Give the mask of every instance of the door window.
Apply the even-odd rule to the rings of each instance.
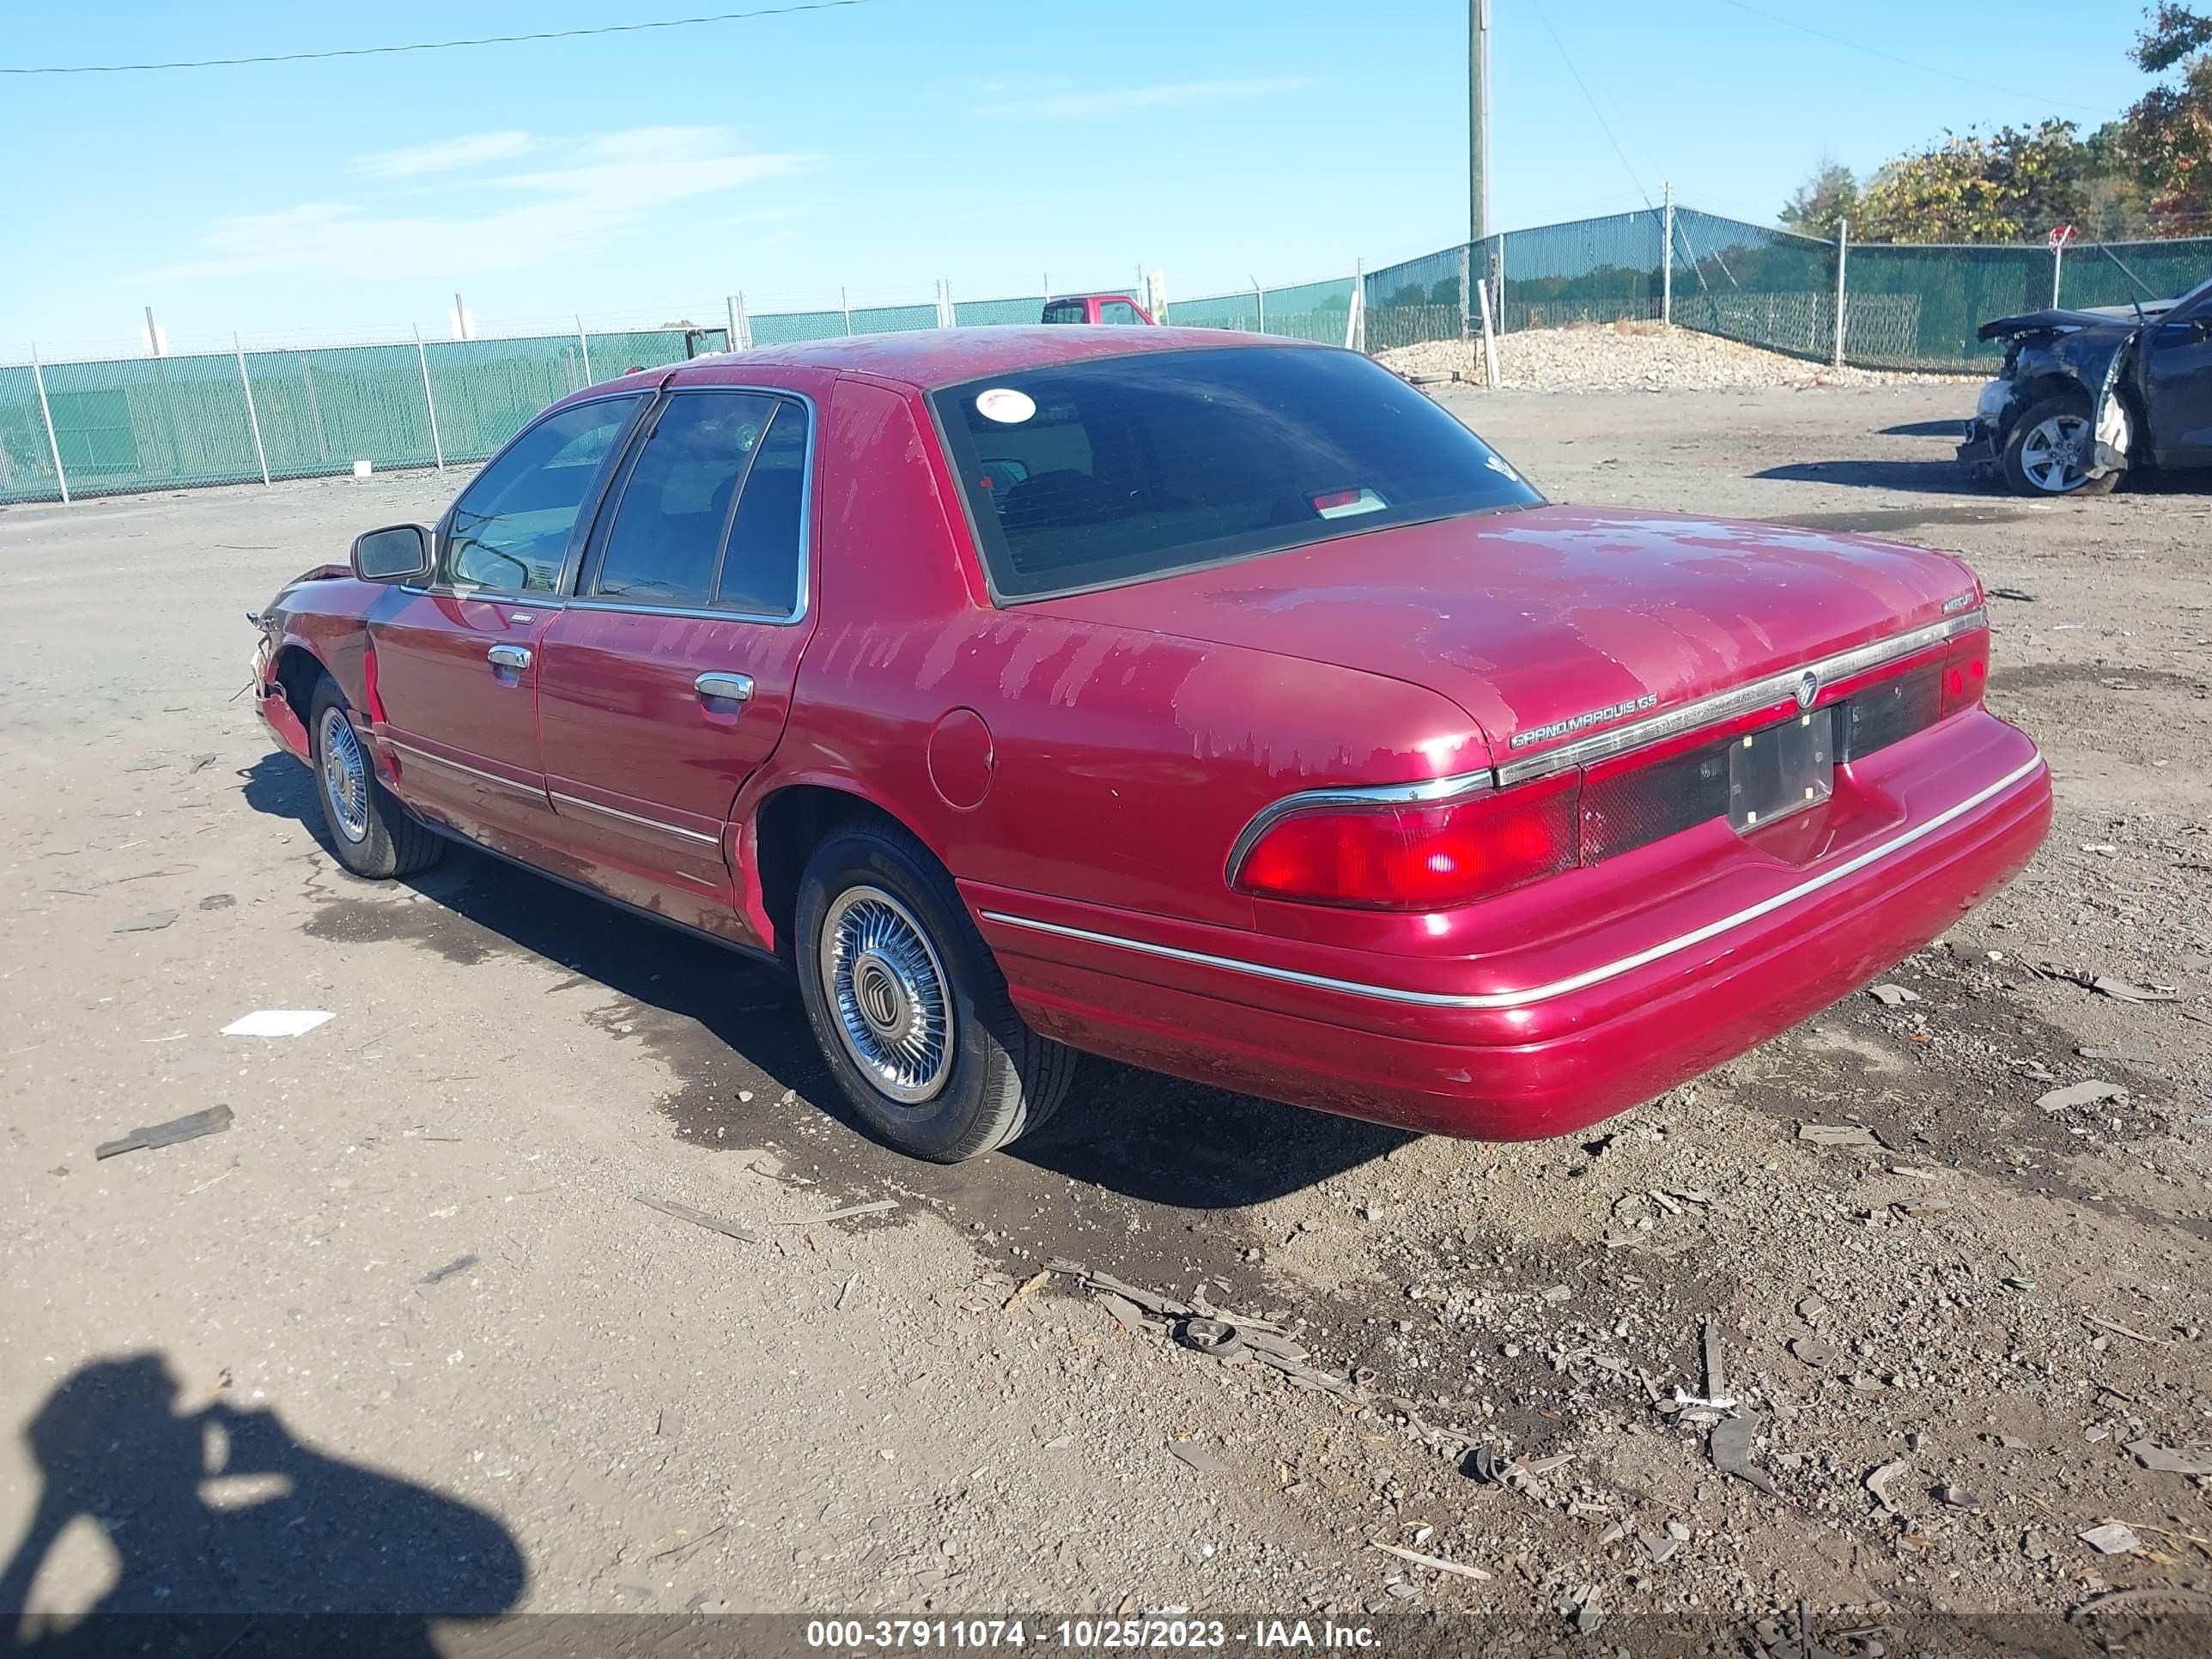
[[[640,399],[633,397],[601,399],[573,406],[541,420],[485,469],[460,496],[453,511],[441,576],[447,585],[513,592],[550,592],[557,589],[571,534],[611,451],[627,425]]]
[[[1100,321],[1106,325],[1141,325],[1143,319],[1133,304],[1125,300],[1109,300],[1102,302],[1100,308]]]
[[[744,480],[714,602],[718,606],[779,618],[792,616],[799,609],[807,476],[808,412],[799,403],[781,401]]]
[[[714,600],[717,565],[738,505],[739,489],[780,404],[769,396],[748,392],[684,392],[670,398],[623,483],[590,592],[595,597],[670,606],[705,606]]]

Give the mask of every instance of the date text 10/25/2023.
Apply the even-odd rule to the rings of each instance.
[[[819,1651],[858,1653],[901,1650],[1024,1650],[1032,1646],[1049,1650],[1084,1651],[1252,1648],[1384,1653],[1377,1632],[1368,1625],[1340,1625],[1328,1619],[1265,1619],[1245,1621],[1178,1616],[1168,1617],[1051,1619],[965,1618],[809,1620],[805,1628],[806,1648]]]

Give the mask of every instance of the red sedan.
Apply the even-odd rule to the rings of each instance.
[[[1983,707],[1990,635],[1977,579],[1954,556],[1856,537],[1686,516],[1553,506],[1448,412],[1357,354],[1213,331],[1037,326],[831,340],[635,374],[556,404],[486,465],[437,525],[375,530],[260,613],[259,708],[281,743],[311,766],[337,854],[363,876],[406,875],[457,838],[793,969],[828,1066],[869,1125],[911,1154],[954,1161],[1005,1145],[1060,1103],[1077,1051],[1417,1130],[1499,1139],[1561,1134],[1663,1091],[1864,984],[2021,869],[2048,828],[2050,783],[2034,744]]]

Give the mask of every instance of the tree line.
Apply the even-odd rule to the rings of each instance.
[[[1982,133],[1954,134],[1886,163],[1863,183],[1847,167],[1825,156],[1780,212],[1782,223],[1803,233],[1831,240],[1846,220],[1853,240],[1894,242],[2012,242],[2042,240],[2054,228],[2071,224],[2084,240],[2212,234],[2212,13],[2179,4],[2160,3],[2128,53],[2134,64],[2160,81],[2121,116],[2084,134],[2074,122],[2057,120]]]

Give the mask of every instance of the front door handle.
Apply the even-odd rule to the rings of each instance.
[[[520,671],[528,668],[532,660],[532,652],[525,647],[509,645],[495,645],[487,649],[487,659],[495,667]]]
[[[708,672],[700,674],[695,681],[695,690],[702,700],[743,703],[750,701],[754,693],[754,682],[750,676],[739,673]]]

